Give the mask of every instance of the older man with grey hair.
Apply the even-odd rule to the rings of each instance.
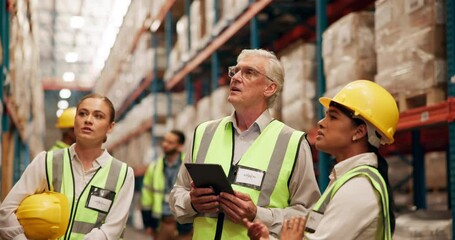
[[[196,128],[190,149],[186,155],[185,162],[202,163],[215,163],[221,165],[235,192],[231,194],[222,191],[218,196],[212,188],[196,188],[185,167],[181,168],[175,185],[170,196],[170,204],[172,212],[180,223],[194,222],[194,239],[248,239],[247,231],[242,222],[243,219],[253,220],[258,219],[265,223],[272,235],[279,236],[283,220],[292,216],[305,214],[308,208],[317,201],[320,195],[314,173],[311,150],[305,133],[291,128],[277,120],[273,119],[268,109],[272,107],[282,87],[284,79],[284,71],[280,62],[272,52],[260,49],[248,49],[241,52],[237,59],[237,65],[229,67],[230,89],[228,100],[235,109],[231,115],[217,120],[202,123]]]

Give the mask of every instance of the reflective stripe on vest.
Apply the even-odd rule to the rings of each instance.
[[[69,149],[60,149],[62,150],[51,151],[47,152],[46,159],[46,170],[48,181],[49,190],[63,193],[67,196],[71,205],[70,222],[65,236],[60,239],[81,239],[94,228],[98,228],[103,224],[110,209],[105,213],[90,209],[85,207],[91,186],[95,186],[99,188],[106,189],[115,193],[114,201],[116,201],[119,192],[126,178],[127,170],[127,165],[121,161],[111,158],[105,166],[99,168],[89,182],[85,187],[78,200],[74,198],[75,192],[72,166]]]
[[[260,190],[234,184],[232,185],[234,190],[249,194],[253,202],[258,206],[270,208],[284,208],[289,206],[289,199],[290,195],[288,187],[288,183],[291,176],[298,153],[300,144],[305,135],[303,132],[297,131],[288,127],[279,121],[272,120],[243,155],[238,163],[239,166],[256,169],[265,173]],[[230,176],[234,148],[234,131],[228,117],[220,120],[211,121],[202,124],[197,127],[194,135],[193,154],[193,162],[202,163],[217,163],[222,166],[227,176]],[[205,215],[198,215],[194,221],[194,239],[212,239],[216,236],[221,236],[222,239],[248,239],[246,232],[246,228],[241,224],[236,224],[226,219],[222,224],[222,232],[217,232],[217,215],[209,214]]]
[[[386,236],[382,239],[392,239],[392,236],[390,224],[389,205],[387,188],[384,180],[376,168],[366,165],[362,165],[350,170],[332,184],[324,193],[318,201],[313,207],[313,211],[323,214],[331,200],[339,189],[347,182],[351,179],[360,176],[365,177],[369,180],[373,187],[375,191],[379,194],[382,206],[384,233],[379,232],[378,234],[381,234],[378,239],[382,238],[382,236]]]
[[[152,216],[159,219],[162,217],[162,213],[163,205],[165,190],[165,184],[166,178],[164,172],[164,158],[160,158],[154,163],[150,164],[145,175],[144,176],[142,192],[142,196],[141,198],[143,209],[148,210],[151,205]],[[178,161],[183,162],[184,154],[180,153]],[[175,182],[175,179],[172,181]]]
[[[62,149],[70,147],[71,146],[67,144],[59,140],[60,141],[56,141],[56,142],[52,147],[50,150],[50,151],[59,150],[57,149]]]

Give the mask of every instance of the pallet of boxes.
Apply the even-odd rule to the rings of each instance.
[[[375,81],[390,91],[397,101],[400,111],[403,111],[417,107],[426,106],[446,100],[447,85],[446,76],[446,58],[444,1],[438,0],[382,0],[376,2],[375,21],[376,19],[375,32],[376,40],[375,45],[377,56],[377,73]]]
[[[401,112],[418,107],[427,106],[446,100],[447,84],[446,69],[445,16],[444,1],[440,0],[381,0],[375,2],[375,48],[377,56],[377,73],[375,81],[390,91],[395,98]],[[452,222],[450,211],[435,209],[429,209],[403,214],[397,217],[394,239],[451,239],[452,233]],[[427,170],[427,187],[434,187],[435,182]],[[428,171],[436,165],[436,161],[425,165]],[[441,174],[438,182],[446,181]]]
[[[302,41],[297,41],[279,53],[280,60],[284,68],[285,76],[280,102],[275,103],[281,105],[281,119],[287,125],[298,130],[308,131],[316,127],[315,101],[316,87],[315,64],[315,45],[312,43],[306,43]]]
[[[343,17],[329,26],[323,34],[322,51],[324,66],[324,72],[326,79],[326,91],[324,95],[328,97],[332,97],[343,87],[349,82],[360,79],[373,80],[376,73],[376,55],[374,49],[374,14],[371,12],[353,12]]]

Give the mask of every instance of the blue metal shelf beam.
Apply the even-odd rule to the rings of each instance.
[[[418,129],[412,131],[412,147],[413,169],[413,187],[414,191],[413,192],[414,202],[415,206],[419,209],[426,209],[426,194],[425,167],[424,150],[422,145],[420,141],[420,130]]]

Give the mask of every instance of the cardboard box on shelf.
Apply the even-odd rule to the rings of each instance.
[[[337,65],[333,67],[329,70],[325,70],[326,74],[326,86],[327,90],[335,88],[338,86],[343,86],[352,81],[360,79],[373,80],[376,73],[376,58],[364,58],[360,59],[352,58],[345,58],[343,62],[338,63]]]
[[[278,54],[284,69],[285,74],[285,79],[283,84],[282,101],[282,105],[287,105],[296,100],[303,99],[310,99],[314,98],[316,93],[315,74],[315,45],[310,43],[305,43],[302,41],[298,41],[285,49]]]
[[[431,105],[435,103],[442,102],[446,100],[447,85],[445,84],[446,78],[446,62],[441,60],[433,60],[425,63],[417,62],[408,62],[400,65],[388,71],[384,70],[376,75],[375,80],[378,83],[388,90],[394,97],[398,104],[400,112],[418,107],[427,106]]]
[[[211,115],[213,119],[216,119],[231,115],[234,109],[232,105],[232,104],[229,103],[227,99],[229,95],[229,90],[230,92],[229,86],[222,86],[217,89],[211,93],[210,97],[211,99]]]
[[[205,27],[206,22],[205,15],[205,5],[203,1],[198,0],[194,0],[191,4],[190,9],[190,43],[190,47],[192,51],[197,51],[202,48],[201,43],[202,38],[205,36],[206,26]]]
[[[324,71],[326,78],[326,87],[328,91],[340,85],[344,85],[354,80],[361,79],[366,79],[370,80],[374,77],[376,70],[376,57],[374,43],[375,38],[374,33],[374,14],[371,12],[353,12],[343,17],[331,25],[323,34],[322,52],[324,64]]]
[[[282,105],[282,121],[287,125],[295,129],[299,130],[308,131],[316,127],[317,119],[316,121],[315,106],[313,100],[309,99],[299,99],[288,105]]]

